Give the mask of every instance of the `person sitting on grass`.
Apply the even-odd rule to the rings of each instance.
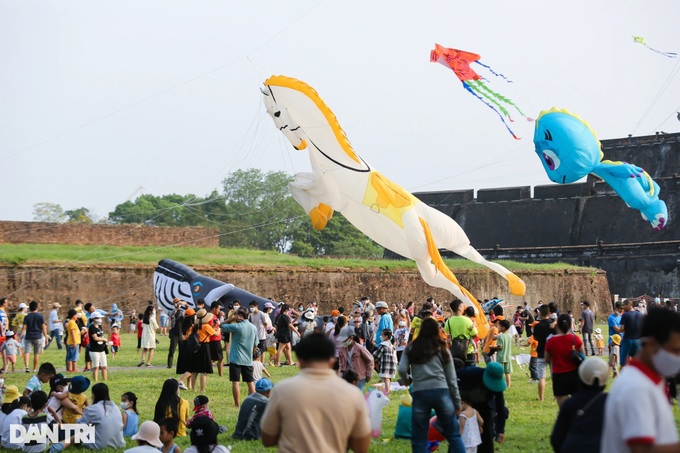
[[[181,448],[175,444],[174,440],[177,434],[177,423],[170,418],[164,418],[159,420],[158,424],[160,428],[160,434],[159,438],[163,445],[160,449],[162,453],[182,453]]]
[[[136,405],[137,401],[137,396],[131,392],[126,392],[121,397],[120,407],[122,411],[122,418],[124,426],[123,431],[124,437],[130,437],[138,432],[138,428],[139,416]]]
[[[21,424],[21,420],[28,412],[31,408],[31,402],[29,398],[24,396],[22,396],[13,400],[10,406],[5,413],[6,415],[3,420],[0,428],[1,438],[1,445],[3,449],[20,450],[23,446],[23,442],[11,443],[10,434],[11,426],[14,425]]]
[[[239,411],[237,423],[232,436],[234,439],[247,440],[255,440],[260,439],[260,429],[259,427],[261,418],[266,408],[273,384],[268,378],[261,378],[256,383],[256,393],[251,394],[245,399]]]
[[[48,362],[41,364],[36,375],[35,375],[29,379],[24,390],[23,395],[27,397],[34,391],[38,390],[42,390],[42,384],[49,382],[51,378],[55,376],[56,370],[54,366],[51,363]]]
[[[216,422],[207,417],[197,417],[193,422],[190,434],[191,446],[185,450],[185,453],[229,453],[229,450],[225,447],[218,444],[217,438],[219,431],[219,427]]]
[[[187,428],[191,428],[191,425],[194,419],[198,417],[207,417],[214,421],[214,416],[209,407],[209,400],[207,396],[203,395],[200,395],[193,399],[194,405],[194,409],[193,407],[194,415],[186,423]]]
[[[168,417],[172,418],[178,425],[177,436],[186,436],[186,423],[189,413],[189,402],[179,396],[179,384],[177,380],[169,377],[165,381],[155,407],[154,416],[154,421],[157,422],[162,419]]]
[[[121,413],[116,406],[110,399],[109,388],[105,383],[98,383],[92,386],[92,404],[85,409],[82,416],[76,422],[82,424],[93,425],[95,430],[93,442],[89,443],[83,443],[85,447],[97,450],[107,448],[122,449],[125,445],[125,441],[123,435],[123,430],[124,426]]]
[[[160,427],[156,422],[150,421],[144,421],[141,425],[137,434],[133,435],[131,439],[137,441],[137,446],[127,450],[123,453],[158,453],[159,449],[164,446],[160,439]]]
[[[68,396],[68,391],[67,386],[71,379],[66,378],[63,374],[59,373],[54,376],[50,381],[50,395],[48,399],[46,412],[47,414],[47,422],[52,423],[58,418],[60,419],[63,414],[64,407],[62,404],[62,400]]]
[[[76,421],[83,413],[84,408],[88,405],[88,399],[84,392],[90,387],[90,380],[83,376],[74,376],[71,380],[67,393],[63,394],[61,396],[52,394],[58,398],[61,398],[61,403],[63,406],[63,412],[60,420],[56,416],[57,422],[71,424],[76,423]]]

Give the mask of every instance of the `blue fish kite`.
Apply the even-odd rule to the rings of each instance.
[[[560,184],[572,183],[591,173],[607,182],[628,206],[641,212],[643,218],[650,223],[656,232],[662,229],[670,222],[666,203],[659,199],[660,188],[647,172],[635,165],[617,161],[601,160],[604,156],[600,143],[591,127],[578,116],[563,109],[553,108],[547,111],[542,111],[536,121],[534,137],[535,150],[540,159],[547,174],[551,181]]]

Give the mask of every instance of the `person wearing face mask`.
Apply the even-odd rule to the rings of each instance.
[[[13,400],[5,418],[3,419],[1,427],[1,444],[4,449],[17,450],[21,450],[24,444],[23,441],[14,444],[10,442],[10,430],[12,425],[21,425],[23,417],[28,414],[28,410],[30,410],[30,398],[22,396],[14,400]]]
[[[680,442],[675,424],[671,402],[668,397],[666,378],[674,376],[680,372],[680,314],[666,309],[659,308],[650,310],[642,323],[640,339],[640,351],[621,372],[612,385],[605,407],[605,424],[600,452],[635,453],[680,452]]]
[[[264,355],[266,351],[266,345],[267,331],[271,329],[271,324],[267,315],[259,310],[258,302],[254,300],[249,303],[250,314],[248,320],[255,326],[257,330],[258,348],[260,352],[259,361],[264,362]]]
[[[354,327],[348,326],[343,328],[335,341],[341,342],[342,346],[338,350],[338,371],[341,376],[348,370],[354,371],[358,376],[358,388],[363,391],[365,384],[370,381],[374,370],[374,359],[371,353],[363,346],[359,344],[355,335]]]
[[[88,331],[90,339],[90,355],[92,362],[93,382],[98,382],[99,371],[101,370],[103,380],[107,381],[107,360],[106,356],[107,346],[107,341],[102,328],[102,315],[96,312],[91,315],[92,323]]]

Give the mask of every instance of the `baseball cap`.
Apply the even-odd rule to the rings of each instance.
[[[271,302],[267,302],[264,304],[264,308],[269,308],[274,309],[275,307]]]
[[[58,303],[53,303],[52,306],[54,308],[59,308],[62,306]]]
[[[256,392],[265,392],[271,390],[273,387],[273,383],[267,378],[262,378],[257,381],[255,386]]]
[[[588,386],[592,386],[596,385],[601,387],[605,386],[609,376],[609,366],[605,361],[598,357],[591,357],[593,356],[587,358],[578,368],[578,374],[581,381]]]
[[[192,308],[188,308],[185,312],[185,316],[191,316],[195,315],[195,310]]]
[[[65,377],[62,373],[58,373],[50,379],[50,386],[51,388],[55,388],[59,386],[65,385],[70,382],[70,379]]]
[[[95,311],[95,312],[91,314],[90,319],[97,319],[102,318],[102,317],[101,313]]]
[[[377,301],[375,305],[376,308],[388,308],[388,306],[387,302],[383,301]]]
[[[201,406],[209,403],[209,400],[207,396],[203,395],[198,395],[200,396],[195,397],[193,402],[194,406],[193,411],[197,411],[200,407]]]
[[[340,316],[340,314],[339,310],[335,309],[337,310],[332,310],[331,312],[331,316]]]
[[[20,303],[18,307],[20,309],[28,308],[28,305],[24,303]]]

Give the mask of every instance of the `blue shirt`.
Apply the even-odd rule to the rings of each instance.
[[[388,329],[393,332],[394,331],[392,317],[387,312],[381,316],[380,320],[375,332],[375,344],[378,345],[381,343],[380,337],[381,333],[384,329]]]
[[[253,324],[246,320],[230,324],[223,324],[221,328],[223,332],[229,332],[233,334],[231,345],[229,359],[232,364],[245,366],[252,366],[252,357],[254,348],[258,345],[257,329]]]
[[[618,333],[614,329],[614,327],[620,327],[621,315],[616,312],[609,315],[608,320],[609,337],[608,344],[612,343],[611,337]],[[619,334],[623,337],[624,333]]]
[[[138,432],[138,424],[139,416],[133,409],[128,409],[125,411],[127,415],[127,420],[123,432],[124,437],[130,437]]]

